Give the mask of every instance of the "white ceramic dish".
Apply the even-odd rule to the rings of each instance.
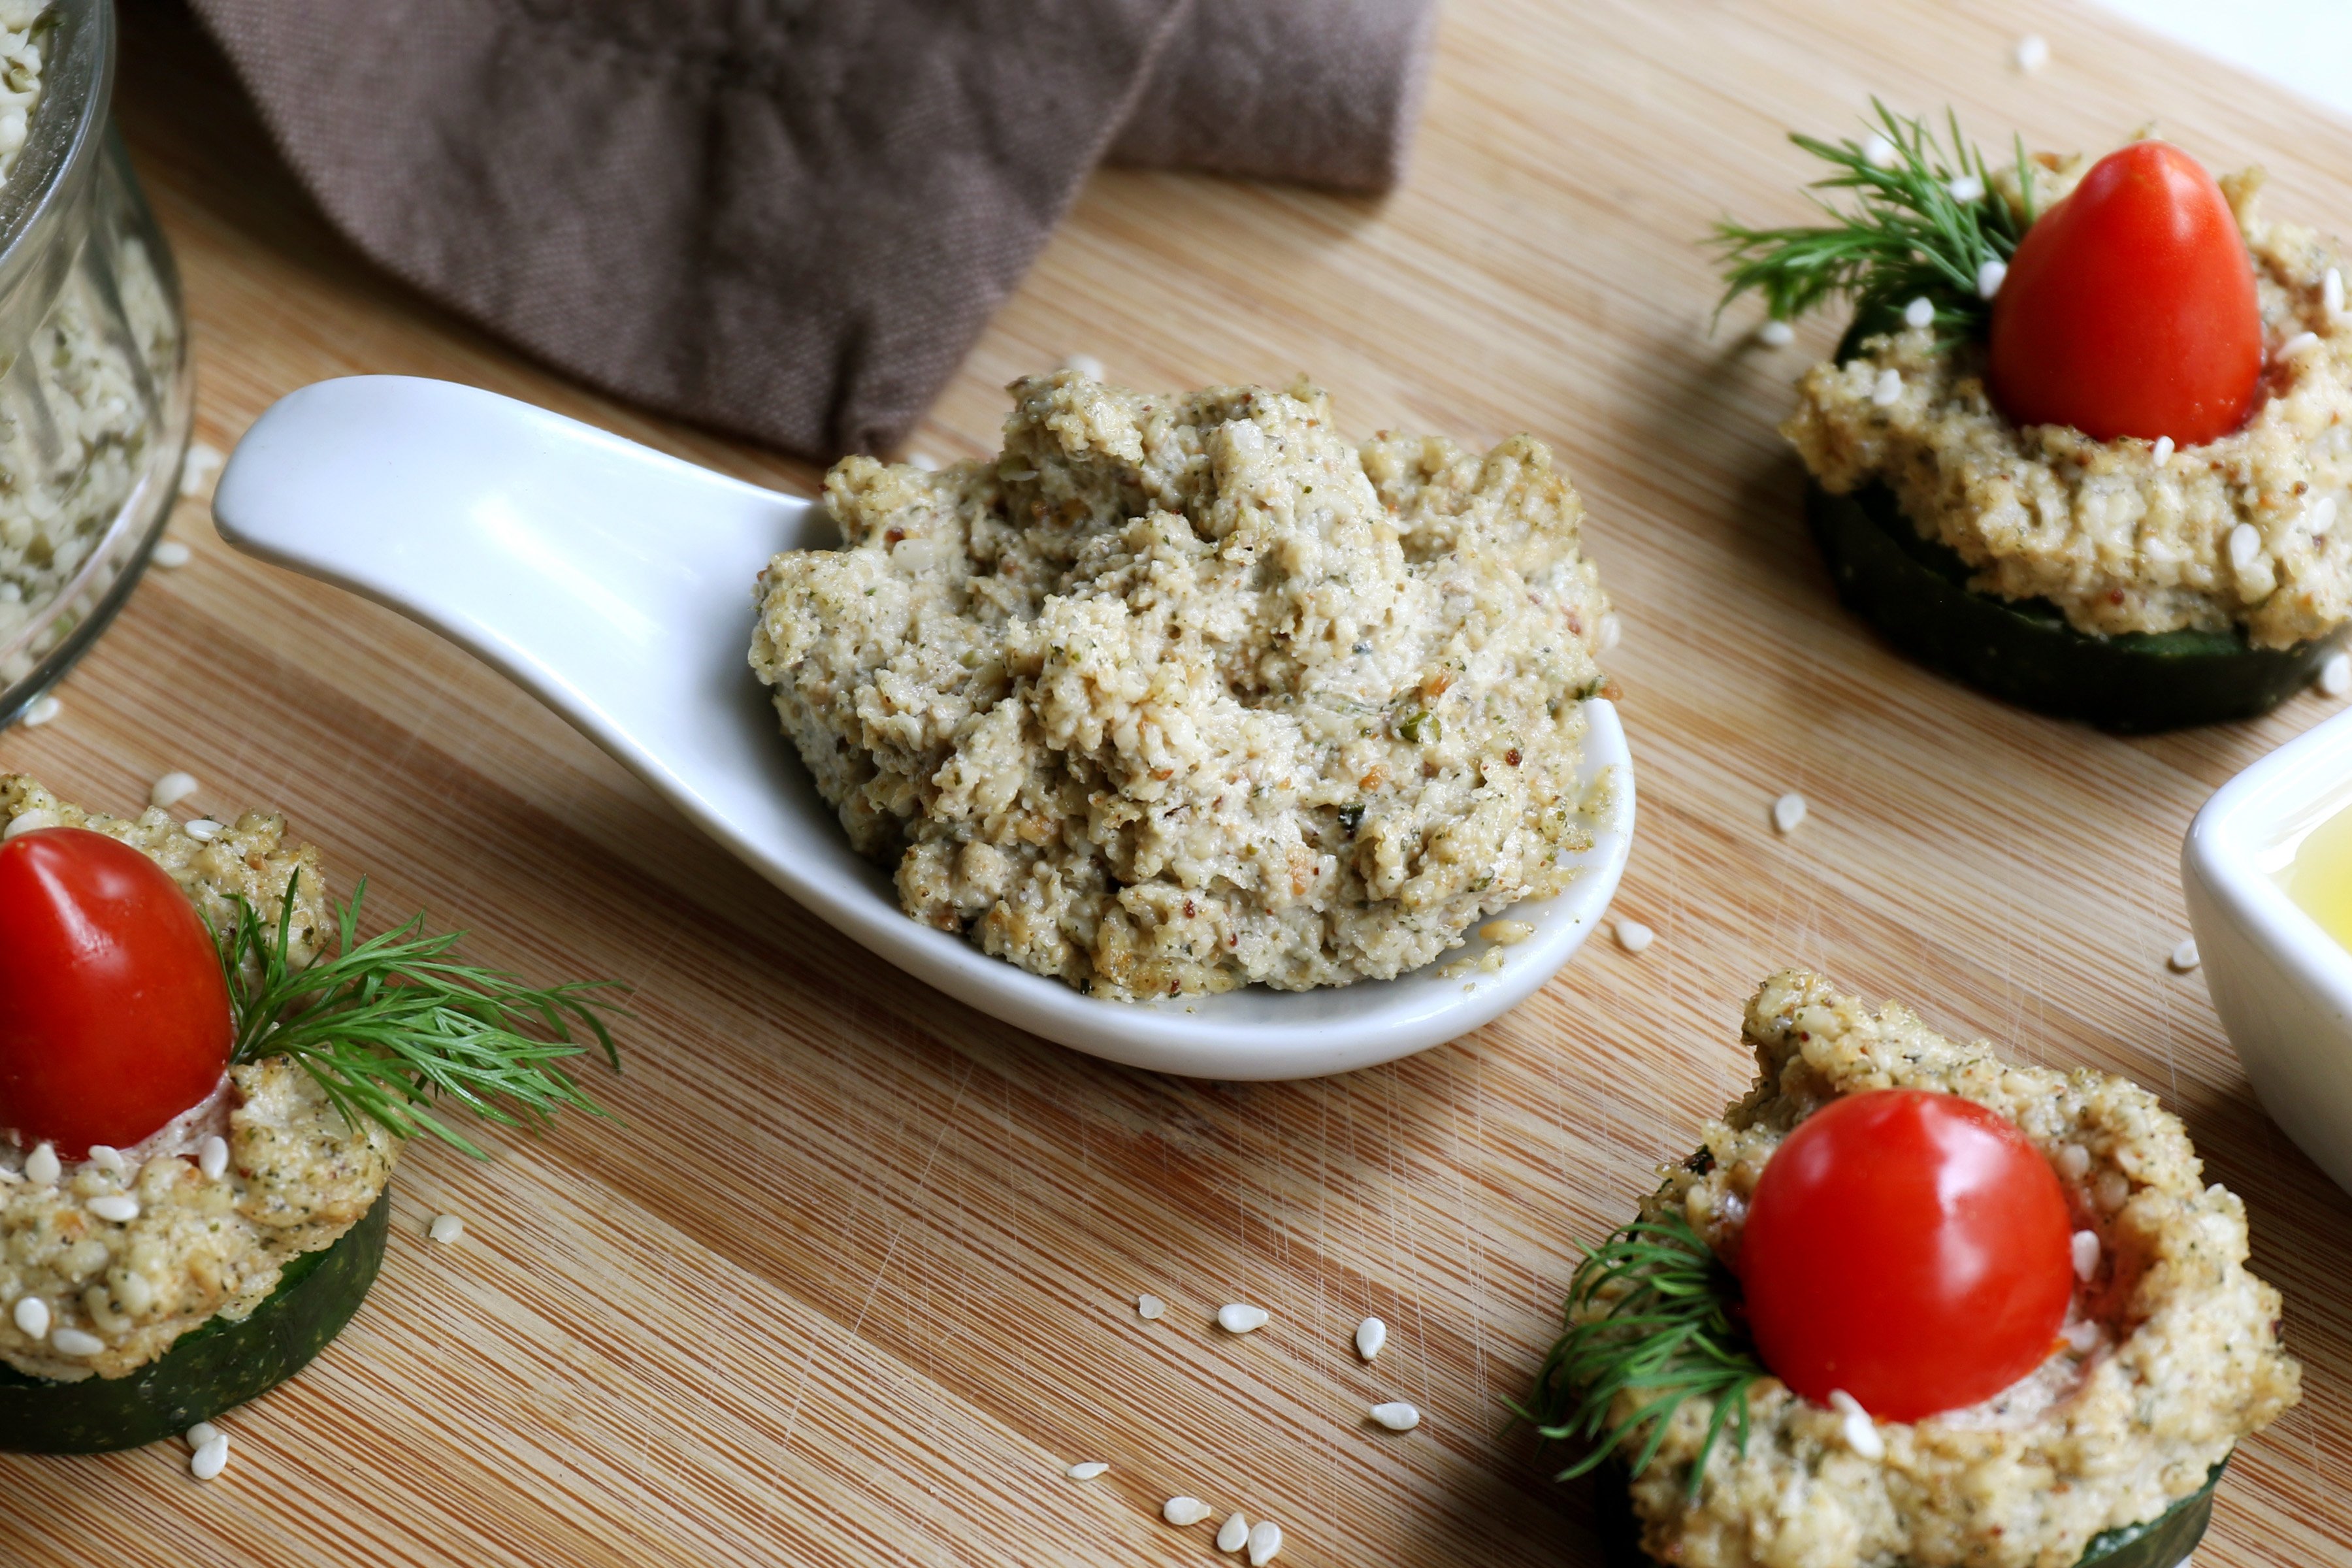
[[[2252,764],[2224,785],[2197,815],[2184,842],[2181,870],[2191,925],[2213,1003],[2263,1105],[2284,1130],[2340,1185],[2352,1192],[2352,955],[2288,897],[2279,879],[2309,831],[2352,803],[2352,711],[2325,721]]]
[[[373,598],[436,630],[502,670],[631,769],[695,823],[820,917],[900,969],[992,1016],[1101,1058],[1176,1074],[1229,1079],[1293,1079],[1344,1071],[1404,1056],[1479,1027],[1539,988],[1598,924],[1620,879],[1635,821],[1633,763],[1612,705],[1590,701],[1587,767],[1612,773],[1612,807],[1568,892],[1510,912],[1536,928],[1496,972],[1442,977],[1439,963],[1395,980],[1297,994],[1255,988],[1216,996],[1129,1004],[1090,998],[1007,964],[902,914],[885,872],[852,853],[833,813],[816,795],[747,664],[755,577],[773,552],[833,543],[830,521],[811,502],[750,486],[511,399],[456,384],[405,377],[360,377],[318,384],[282,399],[251,426],[225,469],[213,503],[221,533],[238,548]]]

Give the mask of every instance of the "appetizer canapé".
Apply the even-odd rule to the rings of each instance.
[[[1548,1436],[1594,1445],[1578,1470],[1608,1465],[1626,1479],[1647,1552],[1681,1568],[1805,1563],[1811,1568],[2175,1568],[2203,1530],[2213,1484],[2235,1443],[2295,1403],[2300,1370],[2279,1348],[2280,1295],[2248,1271],[2244,1207],[2203,1173],[2179,1121],[2124,1079],[2005,1063],[1986,1045],[1947,1041],[1899,1006],[1871,1011],[1818,976],[1790,971],[1768,981],[1748,1005],[1744,1030],[1759,1063],[1757,1088],[1703,1131],[1704,1144],[1576,1274],[1563,1338],[1539,1380],[1536,1410]]]
[[[233,825],[178,824],[156,809],[133,821],[88,815],[23,777],[0,777],[0,1449],[87,1451],[129,1447],[182,1431],[283,1381],[335,1336],[372,1284],[384,1247],[391,1173],[406,1138],[428,1131],[469,1149],[426,1108],[439,1091],[497,1121],[535,1120],[586,1100],[557,1065],[582,1027],[610,1051],[604,1027],[581,985],[538,990],[451,958],[452,938],[418,936],[416,923],[369,939],[356,933],[361,894],[342,911],[329,905],[315,848],[288,844],[282,817],[248,813]]]
[[[1479,920],[1564,885],[1563,853],[1591,843],[1578,766],[1607,601],[1580,544],[1581,503],[1543,446],[1522,435],[1481,456],[1433,437],[1345,440],[1313,387],[1141,395],[1064,373],[1016,383],[1002,456],[932,472],[853,457],[828,474],[824,496],[845,548],[779,554],[763,574],[752,663],[814,779],[859,850],[894,868],[905,910],[1024,968],[1113,998],[1221,991],[1255,983],[1292,990],[1401,974],[1457,944]]]
[[[2344,331],[2341,262],[2331,243],[2257,212],[2258,169],[2215,181],[2179,148],[2143,139],[2099,160],[2018,155],[1996,167],[1951,132],[1952,146],[1883,109],[1881,130],[1864,143],[1798,141],[1833,166],[1821,184],[1858,194],[1854,209],[1817,228],[1721,228],[1733,295],[1757,289],[1779,321],[1842,296],[1855,311],[1835,355],[1801,378],[1797,410],[1782,426],[1811,474],[1808,512],[1843,596],[1894,642],[1930,665],[2023,705],[2132,731],[2263,712],[2304,684],[2352,621],[2352,331]]]

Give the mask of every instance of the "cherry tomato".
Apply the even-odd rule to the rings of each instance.
[[[2251,409],[2263,368],[2263,344],[2252,265],[2231,211],[2214,180],[2186,153],[2150,140],[2124,148],[2095,163],[2073,193],[2042,214],[2023,237],[1993,301],[1988,384],[1997,405],[2016,423],[2071,425],[2096,439],[2170,437],[2181,447],[2209,442],[2239,427]]]
[[[2051,1354],[2074,1289],[2067,1204],[2050,1163],[2009,1121],[1967,1100],[1915,1089],[1885,1089],[1843,1098],[1802,1121],[1770,1158],[1754,1193],[1738,1255],[1747,1314],[1765,1365],[1800,1395],[1820,1404],[1842,1389],[1879,1419],[1907,1421],[1979,1402],[2021,1378]]]
[[[93,1142],[124,1147],[142,1141],[215,1091],[227,1068],[232,1041],[231,1004],[213,941],[188,898],[163,870],[142,852],[94,831],[61,827],[32,830],[0,846],[0,1123],[26,1143],[52,1141],[61,1158],[81,1159]]]

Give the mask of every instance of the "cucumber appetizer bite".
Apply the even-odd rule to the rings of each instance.
[[[562,1107],[596,1110],[560,1064],[593,1045],[618,1066],[593,982],[538,988],[454,957],[455,936],[425,936],[419,920],[369,938],[359,933],[363,881],[344,908],[328,902],[315,847],[289,845],[282,817],[249,812],[235,824],[176,823],[158,809],[131,821],[89,815],[21,776],[0,777],[0,1450],[84,1453],[132,1447],[187,1430],[293,1375],[338,1333],[373,1284],[385,1246],[391,1173],[405,1141],[425,1132],[481,1153],[431,1109],[445,1096],[494,1122],[541,1124]]]
[[[2233,1447],[2297,1401],[2300,1369],[2281,1349],[2279,1292],[2248,1272],[2244,1206],[2203,1173],[2181,1123],[2136,1084],[2095,1071],[2023,1067],[1937,1036],[1900,1006],[1872,1011],[1815,974],[1789,971],[1766,982],[1748,1007],[1744,1031],[1760,1069],[1755,1089],[1704,1130],[1702,1147],[1576,1270],[1563,1335],[1539,1375],[1531,1414],[1545,1436],[1588,1448],[1565,1477],[1602,1469],[1626,1485],[1644,1552],[1677,1568],[2177,1568],[2205,1530],[2214,1486]]]
[[[2021,705],[2119,731],[2148,731],[2259,715],[2303,686],[2344,641],[2352,605],[2352,330],[2345,329],[2342,264],[2333,242],[2258,214],[2259,169],[2216,180],[2179,148],[2142,138],[2099,160],[2014,153],[1996,164],[1968,144],[1953,121],[1946,138],[1883,107],[1863,142],[1792,138],[1830,167],[1814,190],[1851,194],[1844,208],[1821,196],[1826,224],[1780,228],[1718,226],[1729,300],[1754,290],[1777,322],[1838,300],[1853,311],[1834,355],[1799,380],[1797,411],[1780,426],[1811,474],[1805,510],[1843,599],[1892,642],[1930,667]]]

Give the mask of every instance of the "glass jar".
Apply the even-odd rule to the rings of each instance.
[[[111,0],[55,0],[38,24],[40,91],[28,117],[0,106],[0,153],[22,128],[16,164],[0,186],[0,727],[15,721],[98,637],[128,595],[171,512],[194,411],[184,318],[173,262],[108,120],[116,46]],[[0,75],[0,105],[23,84]]]

